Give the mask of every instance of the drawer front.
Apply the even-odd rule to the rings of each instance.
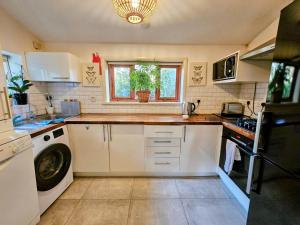
[[[167,157],[180,157],[180,147],[147,147],[147,156],[150,157],[158,158]]]
[[[181,143],[179,138],[147,138],[146,141],[146,146],[151,147],[173,147],[180,146],[180,142]]]
[[[144,136],[147,137],[160,137],[177,138],[181,138],[183,135],[183,127],[181,126],[151,126],[147,125],[149,126],[144,126]]]
[[[146,170],[150,172],[178,172],[179,170],[179,158],[148,158],[146,165]]]

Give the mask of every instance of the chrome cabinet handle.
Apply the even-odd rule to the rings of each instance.
[[[154,143],[171,143],[171,141],[154,141]]]
[[[161,134],[159,133],[164,134],[172,134],[174,132],[168,131],[158,131],[154,133]]]
[[[112,127],[110,123],[109,127],[110,139],[110,141],[112,141]]]
[[[52,79],[59,79],[66,80],[70,78],[68,77],[52,77]]]
[[[168,162],[163,162],[161,163],[155,162],[155,165],[170,165],[172,163]]]
[[[184,136],[183,140],[185,143],[186,139],[186,124],[184,127]]]
[[[171,154],[171,152],[156,152],[153,154]]]
[[[103,137],[105,143],[106,141],[105,129],[105,125],[103,125]]]

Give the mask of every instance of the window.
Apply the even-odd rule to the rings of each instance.
[[[181,65],[176,64],[172,65],[167,65],[159,64],[160,72],[160,87],[155,90],[151,90],[151,97],[150,101],[155,102],[179,102],[180,98],[181,69]],[[109,64],[109,71],[110,93],[110,101],[136,101],[135,91],[131,90],[130,83],[130,78],[129,73],[138,65],[134,64]]]

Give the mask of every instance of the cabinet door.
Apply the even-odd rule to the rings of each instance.
[[[181,163],[180,167],[182,172],[198,173],[199,175],[207,173],[215,173],[218,163],[218,159],[219,149],[221,137],[222,126],[212,125],[187,125],[184,129],[184,137],[182,142],[181,155]]]
[[[47,62],[46,67],[47,65],[47,75],[49,80],[54,80],[52,81],[59,80],[68,80],[70,76],[69,65],[69,59],[70,55],[67,53],[58,52],[55,52],[51,53],[46,53],[46,58]]]
[[[69,53],[57,52],[27,52],[26,57],[27,67],[30,80],[37,81],[68,81],[70,77],[70,64],[71,56]]]
[[[26,61],[29,78],[30,80],[35,81],[47,81],[47,55],[42,53],[33,52],[30,52],[26,53]]]
[[[74,172],[109,172],[109,159],[108,146],[107,129],[107,125],[93,124],[72,124],[68,126],[71,146],[73,154],[73,168]]]
[[[110,132],[109,139],[110,139],[109,143],[110,157],[110,168],[112,172],[140,172],[144,171],[144,125],[108,125]]]

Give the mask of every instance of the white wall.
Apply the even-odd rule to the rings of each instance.
[[[279,22],[279,18],[278,18],[275,20],[267,27],[262,31],[248,44],[247,49],[249,50],[253,49],[266,42],[272,39],[276,38],[278,29]]]
[[[37,37],[30,32],[0,8],[0,50],[13,53],[21,56],[24,63],[24,52],[29,51],[34,51],[33,45],[33,41],[39,41]],[[44,97],[43,93],[47,92],[47,86],[37,83],[29,89],[29,94],[30,101],[32,104],[30,108],[29,105],[21,106],[13,106],[12,110],[14,114],[20,114],[25,116],[29,109],[33,111],[34,113],[39,114],[45,114],[45,107],[47,104]]]
[[[255,92],[255,85],[254,83],[252,84],[242,84],[240,88],[239,102],[240,101],[246,106],[247,101],[251,101],[251,105],[250,108],[253,109],[253,97],[254,99],[254,111],[258,113],[261,109],[261,103],[266,101],[268,87],[268,83],[257,83],[256,95]],[[275,20],[255,37],[247,46],[247,50],[249,50],[253,49],[266,42],[274,38],[276,39],[279,22],[279,18]],[[246,107],[245,106],[245,114],[250,116],[251,114],[250,110]],[[251,115],[254,116],[255,118],[255,115]]]
[[[124,60],[137,59],[154,59],[158,60],[167,58],[172,59],[184,58],[191,62],[208,62],[207,79],[208,82],[206,86],[198,87],[186,87],[185,98],[186,101],[196,101],[196,99],[201,99],[201,104],[198,113],[215,113],[220,111],[221,103],[225,101],[238,101],[240,85],[212,85],[212,63],[220,58],[225,56],[233,52],[244,48],[244,46],[214,46],[184,45],[141,45],[119,44],[93,44],[71,43],[45,43],[45,49],[48,51],[65,51],[70,52],[78,56],[82,62],[90,62],[92,53],[97,51],[105,59],[109,60],[114,59]],[[69,98],[77,98],[81,103],[83,113],[107,112],[156,113],[181,113],[180,105],[162,105],[158,106],[149,104],[145,105],[138,104],[132,105],[125,105],[105,104],[105,83],[103,78],[101,88],[83,87],[78,84],[66,84],[62,83],[58,84],[53,83],[48,85],[48,92],[54,96],[54,105],[59,110],[60,101]],[[184,76],[188,76],[185,72]]]

